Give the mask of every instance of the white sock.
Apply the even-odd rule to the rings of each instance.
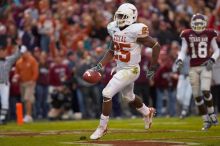
[[[5,115],[1,115],[0,118],[0,120],[5,120]]]
[[[204,121],[210,121],[209,118],[210,117],[206,114],[207,115],[202,115],[203,122]]]
[[[105,116],[102,114],[101,113],[100,120],[100,124],[99,125],[105,128],[106,128],[109,120],[109,116]]]
[[[141,108],[137,108],[137,109],[143,116],[147,116],[149,113],[149,109],[143,102],[143,106]]]
[[[5,109],[1,109],[0,112],[0,120],[5,120],[6,119],[7,111],[9,110]]]
[[[210,114],[214,113],[214,107],[212,106],[213,107],[209,107],[207,108],[208,114]]]

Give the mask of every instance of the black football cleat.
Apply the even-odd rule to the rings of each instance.
[[[211,118],[212,125],[217,126],[219,124],[218,121],[217,117],[215,113],[211,113],[213,114],[209,114],[210,120]]]
[[[6,120],[0,120],[0,125],[6,125],[7,124]]]
[[[212,123],[211,121],[204,121],[202,131],[207,131],[210,127],[211,129]]]

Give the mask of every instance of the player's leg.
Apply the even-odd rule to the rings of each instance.
[[[143,115],[145,123],[145,129],[149,129],[152,123],[152,119],[155,113],[155,109],[153,108],[149,108],[145,105],[141,99],[141,98],[134,94],[133,90],[134,88],[134,83],[132,83],[128,85],[122,90],[122,97],[126,99],[132,107],[136,108],[139,112]]]
[[[185,90],[186,88],[184,98],[185,100],[183,102],[183,110],[187,111],[187,113],[188,113],[190,105],[192,94],[192,89],[191,85],[189,81],[189,77],[188,76],[185,80]]]
[[[201,114],[204,124],[202,130],[206,130],[210,128],[211,127],[211,123],[208,115],[207,112],[206,105],[205,107],[204,101],[202,97],[202,95],[200,91],[200,69],[198,67],[195,67],[191,68],[189,73],[190,81],[192,88],[193,98],[194,96],[196,106],[197,106],[199,113],[200,116]]]
[[[9,108],[9,84],[0,84],[0,89],[1,103],[0,118],[0,124],[6,124],[7,116]]]
[[[177,102],[178,100],[179,104],[183,105],[184,99],[184,91],[185,93],[184,84],[185,86],[184,81],[184,75],[179,75],[177,86],[177,93],[176,98],[177,96]]]
[[[111,112],[112,108],[112,97],[117,93],[120,91],[129,84],[130,84],[136,80],[138,78],[139,74],[139,68],[137,68],[138,73],[134,73],[133,74],[132,69],[124,69],[117,72],[112,78],[102,92],[103,96],[102,111],[102,115],[101,113],[99,125],[95,132],[90,136],[90,139],[94,139],[93,140],[101,138],[107,131],[107,127],[109,119],[109,116]]]
[[[184,118],[188,113],[191,99],[192,95],[192,88],[190,84],[189,79],[188,77],[184,77],[182,89],[183,92],[182,96],[183,94],[182,105],[182,109],[180,118]]]
[[[217,125],[218,123],[217,117],[214,112],[213,98],[211,93],[210,92],[211,83],[212,75],[211,71],[206,71],[208,70],[204,69],[201,74],[201,89],[203,93],[204,98],[204,102],[207,108],[207,111],[211,120],[213,125]]]

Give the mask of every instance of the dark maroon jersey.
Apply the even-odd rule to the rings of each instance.
[[[180,36],[181,38],[185,38],[185,39],[187,42],[188,49],[187,50],[187,54],[191,57],[190,64],[192,66],[199,66],[210,58],[212,54],[211,51],[211,40],[218,35],[217,34],[213,29],[207,29],[200,33],[197,33],[195,32],[191,29],[185,29],[187,30],[183,30]]]
[[[70,72],[68,67],[66,67],[68,66],[63,64],[60,64],[52,66],[49,70],[49,79],[50,85],[55,86],[60,86],[64,84],[62,83],[68,80],[70,76]]]

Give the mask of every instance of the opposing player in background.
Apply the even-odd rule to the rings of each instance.
[[[183,65],[183,61],[187,53],[190,57],[190,65],[191,67],[189,73],[190,80],[192,88],[193,95],[200,114],[202,116],[204,123],[202,130],[207,130],[213,125],[217,125],[218,121],[216,116],[214,112],[213,99],[210,90],[212,74],[211,70],[213,65],[219,56],[219,49],[216,40],[217,34],[214,30],[210,29],[206,29],[207,23],[207,18],[203,15],[198,13],[193,15],[191,19],[191,29],[183,30],[180,36],[182,39],[182,44],[181,51],[179,55],[176,63],[180,71]],[[211,48],[213,49],[213,54],[212,52]]]
[[[123,99],[124,98],[143,115],[146,129],[150,128],[155,110],[154,108],[148,108],[141,100],[138,96],[134,94],[133,90],[134,86],[134,81],[139,77],[140,71],[139,63],[141,59],[141,45],[152,48],[153,49],[151,65],[148,70],[147,75],[150,78],[152,78],[157,68],[157,61],[160,50],[160,45],[153,39],[149,35],[148,27],[142,23],[136,23],[138,13],[136,8],[133,4],[125,3],[120,6],[116,12],[114,17],[114,21],[109,23],[107,27],[109,33],[112,38],[112,43],[111,47],[101,61],[91,70],[101,71],[102,67],[106,65],[110,61],[114,58],[117,64],[116,73],[105,87],[102,92],[103,96],[102,113],[100,118],[100,122],[98,127],[95,131],[89,138],[95,140],[102,137],[107,132],[107,128],[110,114],[112,107],[112,97],[117,93],[121,91]]]

